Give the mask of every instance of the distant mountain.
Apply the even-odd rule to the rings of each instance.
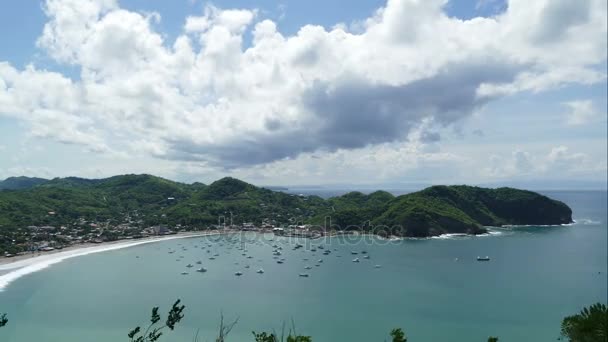
[[[468,186],[433,186],[424,190],[395,197],[386,191],[377,191],[366,195],[360,192],[351,192],[341,196],[325,199],[315,196],[302,196],[261,188],[234,178],[227,177],[206,185],[200,183],[184,184],[149,175],[122,175],[103,179],[61,178],[43,182],[20,190],[0,192],[0,234],[4,230],[12,230],[31,225],[71,225],[79,218],[97,222],[122,222],[128,217],[137,217],[141,225],[163,224],[194,228],[207,226],[221,222],[239,224],[246,222],[260,223],[267,222],[280,226],[306,223],[322,225],[328,216],[336,229],[370,229],[386,226],[385,233],[406,236],[428,236],[446,233],[459,233],[478,234],[486,231],[483,226],[513,224],[559,224],[572,222],[572,212],[565,204],[533,192],[508,188],[490,189]]]
[[[28,189],[41,184],[48,182],[48,180],[42,178],[19,176],[21,177],[10,177],[4,180],[5,181],[0,181],[0,190],[6,189],[7,190],[17,190]]]

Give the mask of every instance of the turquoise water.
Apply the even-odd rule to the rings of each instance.
[[[385,341],[391,328],[404,327],[410,341],[485,341],[489,335],[499,335],[501,341],[556,341],[561,319],[594,302],[607,302],[607,257],[606,192],[546,192],[550,196],[564,201],[572,207],[577,224],[564,227],[530,227],[498,230],[493,236],[398,241],[394,243],[366,238],[334,238],[323,243],[334,252],[327,256],[306,249],[292,250],[293,243],[286,239],[268,241],[257,235],[179,239],[69,259],[18,279],[0,293],[0,311],[9,313],[10,324],[0,330],[0,341],[20,342],[39,341],[126,341],[129,329],[146,322],[152,306],[160,305],[163,312],[178,297],[186,304],[185,319],[164,341],[190,341],[198,328],[204,341],[212,340],[222,311],[227,321],[238,317],[239,321],[229,336],[229,341],[251,341],[251,330],[280,330],[283,322],[290,326],[293,319],[298,332],[312,335],[315,341]],[[272,244],[282,245],[285,264],[277,264],[272,257]],[[370,260],[350,254],[352,250],[369,252]],[[209,270],[203,274],[195,272],[197,259]],[[476,262],[477,255],[490,255],[491,262]],[[240,246],[246,247],[252,259],[241,256]],[[209,255],[219,253],[217,260],[208,260]],[[309,272],[310,278],[298,277],[301,272]],[[324,262],[315,268],[315,260],[323,258]],[[353,257],[359,257],[361,263],[352,263]],[[264,268],[265,274],[254,273],[259,268]],[[244,276],[236,277],[235,271],[242,271]],[[305,265],[313,266],[310,271],[303,270]],[[194,268],[186,269],[188,263],[194,264]]]

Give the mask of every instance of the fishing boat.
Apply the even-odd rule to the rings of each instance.
[[[490,261],[490,257],[488,256],[482,257],[478,256],[477,259],[477,261]]]
[[[351,261],[357,263],[360,262],[359,259],[359,258],[356,258]]]
[[[203,273],[207,271],[207,269],[203,267],[200,268],[195,271],[198,272]]]
[[[261,268],[257,270],[256,273],[261,274],[265,273],[263,272],[265,271]]]

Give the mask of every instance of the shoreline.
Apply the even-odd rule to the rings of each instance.
[[[66,248],[61,250],[37,254],[25,255],[19,256],[19,259],[11,258],[5,258],[0,261],[0,293],[12,282],[24,276],[44,269],[52,265],[71,258],[92,254],[137,246],[139,245],[178,239],[219,235],[232,233],[232,231],[206,231],[204,232],[189,232],[178,234],[132,240],[122,240],[113,242],[98,244],[83,244]]]
[[[225,231],[203,231],[199,232],[185,232],[169,235],[153,236],[136,239],[126,239],[100,243],[84,243],[70,246],[46,252],[39,251],[21,255],[16,255],[12,257],[0,256],[0,272],[6,270],[17,268],[22,266],[13,264],[24,264],[28,261],[34,261],[37,259],[52,256],[62,256],[71,252],[77,252],[85,250],[95,253],[107,250],[111,250],[125,248],[142,244],[183,238],[225,234],[231,232]],[[109,246],[113,248],[108,249]]]

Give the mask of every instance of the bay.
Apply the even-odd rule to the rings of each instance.
[[[572,207],[576,223],[569,226],[545,227],[522,227],[493,230],[493,234],[477,237],[448,237],[390,242],[368,237],[337,237],[326,240],[300,241],[306,247],[293,251],[296,241],[253,234],[171,240],[69,259],[18,279],[0,293],[0,310],[9,314],[9,324],[0,330],[0,341],[126,341],[129,329],[147,322],[151,307],[160,305],[162,313],[179,297],[186,306],[185,318],[175,331],[164,337],[166,341],[191,341],[197,330],[204,341],[213,339],[222,312],[227,321],[238,318],[238,323],[229,336],[229,341],[252,341],[251,330],[277,330],[294,325],[298,333],[312,335],[315,341],[384,341],[392,328],[403,327],[410,341],[485,341],[489,335],[499,336],[501,341],[554,341],[558,338],[561,319],[592,303],[607,301],[607,207],[605,191],[551,191],[544,194],[565,202]],[[281,246],[284,263],[279,265],[272,256],[273,245]],[[330,255],[312,252],[309,243],[332,250]],[[209,270],[205,273],[196,273],[198,259]],[[491,256],[491,262],[477,262],[476,256]],[[309,278],[298,277],[303,271],[310,274]],[[233,274],[238,270],[244,273],[239,278]],[[364,249],[371,258],[362,258]],[[263,275],[254,271],[264,268]],[[215,261],[208,258],[217,253]],[[351,262],[357,256],[360,263]]]

